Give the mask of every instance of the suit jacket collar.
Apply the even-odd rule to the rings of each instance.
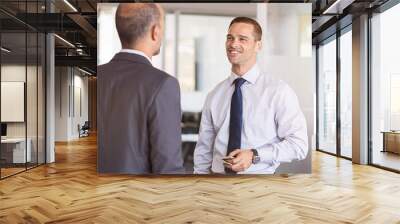
[[[141,55],[124,52],[120,52],[115,55],[114,56],[112,60],[124,60],[133,62],[138,63],[146,64],[152,66],[151,62],[148,59]]]

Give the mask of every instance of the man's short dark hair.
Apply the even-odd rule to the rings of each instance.
[[[231,22],[229,26],[229,28],[235,23],[244,23],[249,24],[253,26],[254,34],[255,39],[259,41],[261,40],[262,36],[262,31],[261,27],[257,21],[253,19],[246,17],[235,17]]]
[[[151,25],[160,21],[161,13],[159,9],[156,4],[150,3],[142,4],[135,9],[130,13],[125,12],[121,12],[124,5],[127,4],[141,4],[139,3],[121,3],[117,9],[115,20],[116,20],[116,26],[119,37],[123,46],[126,45],[133,45],[148,32]]]

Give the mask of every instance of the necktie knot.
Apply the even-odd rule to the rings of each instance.
[[[234,80],[235,86],[235,88],[240,88],[244,83],[245,81],[246,83],[246,80],[242,78],[238,78]]]

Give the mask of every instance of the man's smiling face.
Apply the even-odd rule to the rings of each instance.
[[[254,30],[253,26],[251,24],[243,23],[235,23],[231,25],[228,31],[226,42],[226,51],[228,59],[232,65],[244,65],[251,62],[256,60],[257,53],[260,48],[260,41],[255,39]]]

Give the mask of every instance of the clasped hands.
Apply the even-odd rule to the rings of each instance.
[[[236,172],[240,172],[244,171],[251,166],[253,158],[253,153],[251,149],[235,149],[235,150],[228,154],[228,156],[223,158],[223,162],[224,166]]]

